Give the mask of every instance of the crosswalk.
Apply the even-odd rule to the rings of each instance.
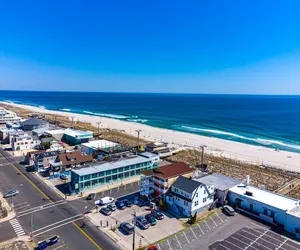
[[[18,237],[19,236],[25,235],[25,233],[22,227],[17,219],[13,219],[9,221],[14,230]]]

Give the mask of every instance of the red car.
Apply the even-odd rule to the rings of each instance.
[[[158,250],[157,246],[151,246],[147,249],[150,250]]]

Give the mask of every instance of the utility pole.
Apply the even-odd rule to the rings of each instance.
[[[134,227],[133,234],[133,239],[132,250],[135,250],[135,237],[136,223],[136,213],[134,210],[133,215],[133,220],[134,224],[133,222]]]
[[[140,150],[139,151],[140,148],[140,132],[143,130],[139,129],[135,131],[138,133],[138,153]]]
[[[204,164],[204,147],[205,149],[206,145],[201,145],[200,148],[202,149],[201,162],[201,168],[203,168]]]
[[[72,123],[72,127],[74,130],[74,118],[76,117],[72,116],[71,115]]]
[[[100,122],[96,122],[96,123],[98,127],[98,139],[100,135],[100,126],[101,122],[99,121]]]

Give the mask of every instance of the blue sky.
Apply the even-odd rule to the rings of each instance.
[[[259,0],[169,1],[123,1],[36,1],[27,1],[0,1],[0,89],[37,90],[55,90],[124,92],[226,93],[269,94],[300,94],[300,1]]]

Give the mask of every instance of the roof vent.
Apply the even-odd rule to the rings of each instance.
[[[246,190],[245,195],[249,196],[253,196],[253,192],[249,191],[247,191]]]

